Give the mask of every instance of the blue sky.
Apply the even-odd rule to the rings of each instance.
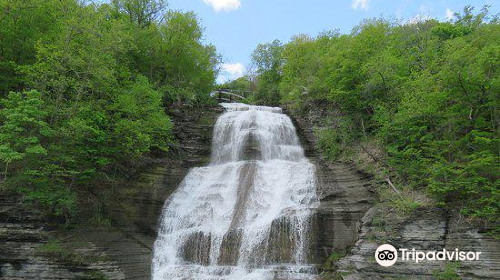
[[[302,34],[317,35],[321,31],[339,29],[341,33],[347,33],[363,19],[383,16],[390,18],[398,18],[406,21],[416,17],[432,17],[444,21],[455,12],[460,11],[468,4],[475,6],[477,10],[486,4],[491,5],[492,14],[498,13],[499,0],[402,0],[398,1],[390,0],[169,0],[169,5],[172,10],[194,11],[199,17],[205,29],[205,42],[214,44],[224,58],[224,64],[218,82],[236,78],[242,75],[250,64],[250,56],[256,45],[278,39],[286,43],[293,35]]]

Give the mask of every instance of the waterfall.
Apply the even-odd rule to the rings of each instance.
[[[226,112],[219,117],[214,129],[211,161],[207,166],[192,168],[178,188],[165,203],[155,244],[152,271],[153,280],[265,280],[316,279],[314,266],[308,264],[312,253],[310,238],[313,211],[318,205],[316,186],[315,167],[305,157],[294,127],[289,117],[282,113],[280,108],[224,103]]]

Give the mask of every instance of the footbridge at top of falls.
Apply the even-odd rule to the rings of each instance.
[[[219,103],[224,102],[229,103],[238,102],[244,102],[252,93],[251,91],[232,89],[224,89],[220,88],[215,90],[210,93],[210,96],[216,99]]]

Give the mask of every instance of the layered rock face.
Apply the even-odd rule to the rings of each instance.
[[[304,114],[291,114],[308,158],[315,163],[318,180],[318,190],[321,202],[316,214],[317,232],[317,262],[322,263],[333,253],[343,253],[357,241],[362,218],[374,203],[375,197],[369,176],[360,172],[353,166],[338,162],[329,162],[323,159],[316,148],[318,140],[314,133],[314,129],[326,126],[325,120],[330,117],[331,112],[316,105]]]
[[[95,263],[91,265],[80,266],[69,263],[58,263],[47,257],[39,249],[41,244],[45,243],[51,231],[46,228],[40,213],[32,209],[27,209],[20,206],[19,196],[10,194],[8,196],[4,194],[0,198],[0,279],[18,280],[25,279],[92,279],[92,276],[101,275],[105,275],[110,278],[123,279],[123,274],[117,266],[109,262]],[[84,252],[89,255],[98,256],[93,247],[88,247]]]
[[[316,148],[318,140],[313,130],[328,127],[327,121],[337,117],[337,111],[322,104],[310,104],[305,110],[299,113],[289,112],[295,123],[308,157],[316,164],[319,183],[320,199],[321,203],[317,213],[317,233],[318,264],[323,263],[330,254],[342,255],[346,253],[346,256],[335,262],[331,271],[325,271],[320,279],[347,279],[351,280],[374,279],[500,279],[500,242],[490,235],[484,234],[482,226],[465,220],[457,213],[448,213],[442,209],[430,206],[420,208],[408,215],[399,215],[394,209],[376,202],[378,200],[376,188],[390,188],[373,181],[366,174],[356,171],[356,167],[348,164],[325,162],[320,156]],[[398,262],[392,267],[381,267],[375,260],[374,253],[378,246],[389,242],[396,247],[427,251],[444,249],[453,251],[457,248],[462,251],[477,251],[482,253],[479,261],[466,261],[459,263],[451,263],[442,261],[406,262]],[[453,276],[459,278],[445,278]]]
[[[500,279],[500,242],[491,236],[481,234],[477,226],[461,220],[458,215],[449,215],[442,209],[431,207],[423,208],[408,216],[400,217],[393,210],[374,205],[363,218],[363,224],[360,231],[359,238],[348,255],[339,261],[338,270],[344,275],[344,279],[354,280],[361,279],[387,279],[400,277],[407,279]],[[441,251],[445,249],[450,252],[454,252],[457,248],[461,251],[481,252],[479,260],[454,262],[440,261],[402,261],[400,253],[397,263],[390,267],[383,267],[377,264],[374,259],[374,253],[378,246],[384,243],[390,243],[396,248],[404,248],[410,250],[414,248],[421,251]],[[458,278],[449,278],[453,275]]]
[[[500,279],[500,250],[499,241],[486,234],[481,226],[464,220],[458,215],[435,207],[424,207],[407,216],[401,217],[392,210],[377,203],[376,185],[367,175],[357,171],[354,166],[324,161],[316,149],[317,140],[312,128],[326,126],[326,119],[335,117],[335,111],[316,104],[299,115],[290,112],[307,157],[315,164],[321,203],[316,214],[316,261],[320,266],[331,253],[348,253],[335,264],[335,277],[346,279],[440,279],[448,267],[462,279]],[[169,112],[175,125],[174,133],[178,144],[172,148],[172,158],[157,159],[137,178],[118,186],[107,210],[113,218],[112,226],[103,228],[84,228],[63,233],[52,230],[36,210],[22,207],[17,196],[0,194],[0,279],[150,279],[153,242],[156,237],[157,223],[164,201],[177,187],[191,167],[205,165],[210,157],[213,126],[217,117],[223,111],[217,107],[197,112],[190,110],[178,110]],[[379,267],[374,258],[375,248],[384,243],[390,243],[397,247],[424,250],[446,250],[478,251],[482,252],[480,260],[451,264],[444,262],[397,263],[389,268]],[[55,256],[39,249],[41,245],[56,237],[71,252],[70,256]],[[230,264],[237,256],[235,251],[228,251],[221,255],[221,261]],[[258,159],[257,145],[249,145],[244,152],[247,157]],[[186,257],[195,259],[207,255],[206,252],[188,250],[192,255]],[[226,242],[237,242],[237,238],[228,238]],[[203,246],[188,243],[202,250]],[[333,279],[325,274],[323,279]],[[201,236],[199,240],[207,239]]]

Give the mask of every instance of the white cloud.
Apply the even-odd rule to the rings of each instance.
[[[352,1],[351,5],[353,9],[357,9],[360,8],[364,10],[367,10],[369,7],[369,1],[371,0],[352,0]]]
[[[238,9],[241,5],[241,4],[240,0],[203,0],[204,3],[213,7],[215,11],[229,11]]]
[[[224,63],[221,68],[221,70],[218,78],[218,82],[221,83],[236,79],[243,76],[245,72],[245,68],[243,64],[241,63]]]
[[[447,7],[445,16],[447,20],[451,20],[453,18],[454,14],[454,13],[449,7],[448,9]]]
[[[424,22],[432,18],[432,14],[433,12],[431,7],[425,5],[421,5],[419,8],[419,11],[417,15],[416,15],[408,21],[411,24],[415,24],[420,22]]]

